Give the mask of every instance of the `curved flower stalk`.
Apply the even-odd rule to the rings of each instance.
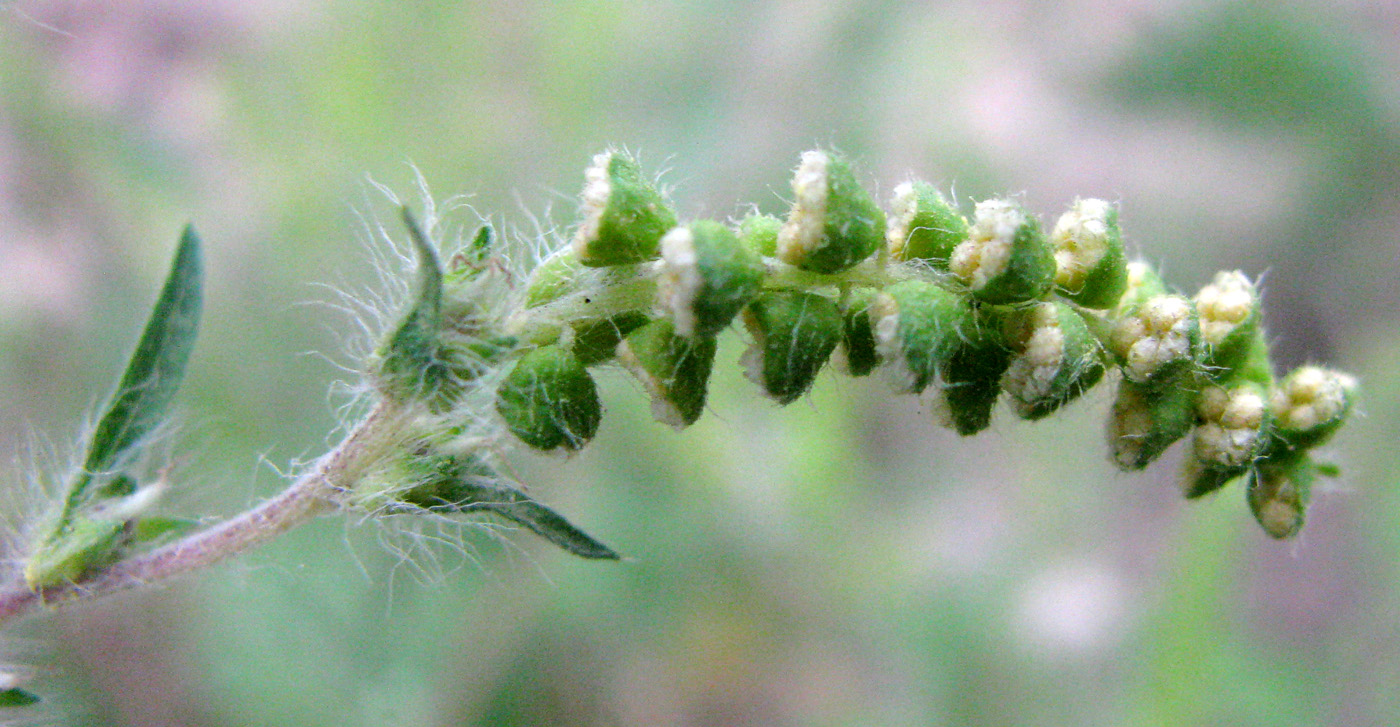
[[[702,416],[718,338],[738,321],[752,343],[741,360],[760,393],[784,405],[803,397],[836,352],[854,377],[882,370],[897,392],[921,395],[938,419],[966,436],[987,428],[1004,393],[1012,416],[1043,419],[1105,381],[1118,388],[1107,426],[1111,460],[1124,470],[1143,469],[1177,441],[1189,437],[1182,479],[1185,496],[1196,498],[1242,480],[1247,501],[1267,535],[1289,539],[1302,527],[1313,481],[1335,472],[1310,454],[1337,431],[1355,405],[1357,382],[1348,375],[1309,365],[1277,379],[1269,360],[1257,287],[1240,271],[1222,273],[1193,297],[1170,289],[1147,263],[1127,260],[1116,207],[1099,199],[1077,199],[1047,232],[1035,214],[1006,198],[978,202],[970,217],[924,181],[898,185],[887,214],[861,186],[848,160],[833,151],[804,152],[793,178],[794,202],[785,219],[754,213],[735,223],[678,219],[668,200],[624,151],[605,151],[588,170],[573,239],[520,275],[511,249],[487,226],[457,251],[442,251],[405,208],[403,216],[418,268],[413,297],[363,368],[375,398],[371,413],[338,445],[276,496],[241,515],[209,527],[153,514],[164,481],[144,478],[142,454],[179,384],[199,324],[201,276],[198,238],[188,229],[136,351],[61,497],[12,560],[22,564],[0,584],[0,623],[29,611],[143,585],[235,555],[317,515],[346,511],[386,517],[453,517],[482,514],[508,520],[583,558],[616,559],[617,553],[541,503],[502,473],[501,456],[512,444],[570,453],[588,445],[604,419],[591,368],[616,365],[639,377],[659,421],[682,429]]]

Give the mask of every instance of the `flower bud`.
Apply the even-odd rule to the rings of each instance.
[[[1121,364],[1125,378],[1138,383],[1156,382],[1174,376],[1178,370],[1194,366],[1196,353],[1199,348],[1199,328],[1196,312],[1190,301],[1179,295],[1160,295],[1148,299],[1118,320],[1111,335],[1111,344]]]
[[[652,398],[652,414],[657,420],[679,429],[694,423],[703,412],[707,390],[707,384],[716,350],[715,338],[687,338],[676,335],[673,322],[668,319],[657,319],[629,333],[618,347],[618,361],[642,382]]]
[[[672,318],[677,335],[687,337],[715,335],[724,329],[747,303],[761,291],[765,269],[759,257],[741,244],[737,236],[723,224],[712,221],[700,221],[687,226],[674,228],[662,238],[662,265],[658,291],[660,304]]]
[[[777,253],[778,239],[783,223],[779,218],[769,215],[755,213],[744,218],[740,223],[738,233],[739,238],[743,246],[762,257],[774,257]]]
[[[1091,388],[1102,378],[1105,368],[1101,359],[1101,347],[1084,320],[1067,304],[1060,302],[1043,302],[1020,313],[1014,336],[1017,351],[1002,382],[1018,415],[1030,421],[1043,418]]]
[[[1249,506],[1257,521],[1269,536],[1279,540],[1292,538],[1302,529],[1317,470],[1311,459],[1305,454],[1298,453],[1282,457],[1272,461],[1264,461],[1250,470],[1246,493]]]
[[[1172,444],[1187,434],[1194,423],[1197,393],[1194,371],[1181,372],[1163,385],[1145,385],[1126,378],[1121,380],[1108,423],[1108,436],[1114,462],[1121,469],[1128,471],[1142,469],[1156,459]]]
[[[1154,268],[1144,261],[1139,260],[1130,262],[1126,266],[1126,284],[1125,289],[1117,304],[1113,309],[1111,317],[1116,319],[1122,317],[1138,307],[1149,299],[1168,293],[1166,285]]]
[[[877,289],[865,287],[857,287],[844,290],[840,306],[843,319],[842,356],[846,373],[854,377],[865,376],[871,373],[881,360],[877,348],[870,308],[880,293]]]
[[[1188,498],[1199,497],[1220,488],[1231,480],[1244,474],[1250,465],[1262,454],[1268,439],[1265,432],[1271,421],[1263,388],[1251,381],[1229,388],[1209,385],[1203,389],[1197,405],[1198,424],[1193,434],[1191,452],[1186,459],[1183,489]]]
[[[1010,200],[994,199],[978,203],[967,239],[954,248],[948,267],[978,300],[993,304],[1016,304],[1044,297],[1054,282],[1055,258],[1036,218]]]
[[[843,271],[869,257],[879,249],[885,234],[885,214],[857,181],[845,158],[825,151],[815,150],[803,153],[792,183],[795,199],[777,240],[777,257],[782,261],[806,271],[827,274]]]
[[[607,151],[595,156],[585,175],[586,181],[582,196],[581,213],[584,219],[574,238],[573,247],[578,260],[585,266],[602,267],[643,262],[656,258],[661,237],[676,224],[675,215],[655,186],[643,178],[638,163],[623,151]]]
[[[1195,305],[1198,312],[1200,333],[1205,352],[1204,364],[1218,380],[1226,380],[1246,362],[1255,347],[1256,339],[1262,338],[1260,303],[1257,288],[1241,271],[1219,272],[1210,284],[1203,287],[1195,296]]]
[[[921,393],[937,376],[940,368],[955,351],[959,342],[959,326],[968,307],[964,299],[930,282],[919,280],[909,280],[892,285],[883,291],[869,307],[878,354],[887,365],[897,388],[908,393]]]
[[[1314,366],[1303,366],[1288,374],[1279,384],[1271,396],[1270,405],[1276,424],[1276,433],[1289,447],[1307,449],[1321,444],[1331,437],[1345,421],[1355,403],[1357,380],[1350,375]]]
[[[513,434],[530,446],[544,451],[562,447],[569,450],[578,450],[595,435],[601,419],[601,405],[594,382],[574,354],[559,345],[548,345],[525,353],[500,385],[497,393],[496,408]]]
[[[946,270],[954,248],[967,238],[968,222],[951,202],[947,200],[930,184],[920,181],[900,183],[895,189],[891,205],[891,217],[887,234],[887,249],[892,259],[902,262],[918,260],[926,261],[938,270]]]
[[[808,390],[841,338],[843,330],[843,319],[835,303],[821,295],[797,291],[777,291],[766,293],[748,305],[742,316],[745,325],[754,340],[741,359],[748,377],[760,385],[767,394],[781,404],[791,403]]]
[[[1117,209],[1110,203],[1097,199],[1079,199],[1060,217],[1051,234],[1056,264],[1055,282],[1058,292],[1066,298],[1087,308],[1100,309],[1110,308],[1117,304],[1128,286],[1128,273]]]

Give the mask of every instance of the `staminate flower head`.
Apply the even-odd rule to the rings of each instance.
[[[941,366],[948,360],[958,343],[959,327],[967,305],[960,297],[931,282],[919,280],[909,280],[888,287],[869,305],[878,355],[885,363],[895,388],[910,393],[921,393],[936,377]]]
[[[764,272],[763,264],[756,254],[743,246],[737,236],[725,225],[712,221],[700,221],[687,226],[673,228],[662,240],[662,263],[658,294],[659,303],[674,321],[676,334],[687,337],[715,335],[727,327],[734,317],[761,289]]]
[[[1193,433],[1191,452],[1185,459],[1182,487],[1187,498],[1197,498],[1221,488],[1230,481],[1246,473],[1247,468],[1264,453],[1268,440],[1267,434],[1271,421],[1263,388],[1254,382],[1245,382],[1231,387],[1208,386],[1203,389],[1197,406],[1198,424]]]
[[[754,341],[741,358],[747,377],[761,386],[764,392],[781,404],[790,404],[809,389],[818,373],[835,348],[842,336],[842,317],[835,303],[821,295],[798,291],[773,291],[760,296],[745,308],[741,318]]]
[[[840,156],[822,149],[802,153],[800,164],[792,180],[794,199],[789,215],[777,238],[776,254],[781,261],[808,271],[827,274],[843,271],[869,257],[879,249],[885,234],[885,217],[883,212],[857,181],[848,163]]]
[[[1127,471],[1144,468],[1158,457],[1173,443],[1186,435],[1194,423],[1196,392],[1185,380],[1178,386],[1158,387],[1137,383],[1125,378],[1121,381],[1108,423],[1108,436],[1114,461],[1120,469]]]
[[[1318,468],[1306,454],[1300,453],[1270,462],[1264,462],[1251,470],[1247,488],[1247,500],[1255,518],[1268,535],[1276,539],[1287,539],[1296,535],[1303,526],[1312,488]]]
[[[623,151],[607,151],[594,156],[592,165],[586,170],[580,209],[582,221],[574,237],[573,248],[578,261],[587,266],[599,267],[644,262],[657,257],[660,238],[677,223],[674,214],[657,188],[644,178],[636,161]]]
[[[991,304],[1016,304],[1044,297],[1052,285],[1055,272],[1055,259],[1036,219],[1011,200],[995,199],[977,203],[967,239],[954,248],[949,265],[950,269],[977,299]]]
[[[1190,301],[1179,295],[1160,295],[1149,299],[1119,320],[1112,333],[1113,352],[1119,357],[1125,377],[1141,384],[1168,375],[1177,368],[1193,361],[1199,335],[1197,317]]]
[[[676,335],[673,322],[668,319],[658,319],[631,331],[618,347],[617,358],[620,363],[638,378],[651,396],[653,418],[677,429],[693,424],[703,412],[709,378],[716,350],[716,342],[713,337],[687,338]]]
[[[1100,357],[1100,346],[1083,319],[1069,306],[1061,302],[1042,302],[1020,314],[1013,337],[1018,350],[1003,379],[1003,386],[1010,396],[1014,408],[1021,417],[1032,420],[1043,418],[1089,389],[1101,379],[1105,369]]]
[[[1323,443],[1340,427],[1353,407],[1358,384],[1355,378],[1346,374],[1315,366],[1303,366],[1293,371],[1281,381],[1271,397],[1270,405],[1280,436],[1293,447],[1310,448]]]
[[[1243,364],[1255,345],[1255,338],[1261,335],[1259,296],[1255,285],[1240,271],[1223,271],[1216,274],[1211,283],[1203,287],[1196,295],[1195,302],[1199,317],[1200,334],[1205,347],[1205,365],[1223,374],[1231,373]]]
[[[1058,290],[1064,297],[1088,308],[1103,309],[1112,307],[1119,301],[1128,285],[1128,273],[1116,208],[1111,203],[1098,199],[1079,199],[1057,221],[1050,238],[1055,250],[1056,272],[1055,282]]]
[[[891,216],[887,233],[887,249],[891,259],[903,262],[918,260],[927,262],[937,269],[946,270],[954,248],[967,237],[968,223],[961,213],[930,184],[920,181],[900,183],[895,189],[891,204]]]
[[[571,351],[559,345],[550,345],[537,348],[522,355],[497,390],[496,408],[512,433],[531,447],[542,450],[557,449],[578,450],[595,435],[600,422],[602,408],[594,382],[583,365]]]

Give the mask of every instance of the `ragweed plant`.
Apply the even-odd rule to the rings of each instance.
[[[1337,431],[1354,407],[1358,383],[1346,374],[1308,365],[1277,379],[1269,358],[1257,285],[1241,271],[1223,272],[1193,296],[1174,290],[1144,261],[1129,261],[1115,205],[1096,199],[1078,199],[1049,228],[1013,199],[989,199],[965,211],[924,181],[899,184],[885,211],[861,185],[849,162],[836,152],[804,152],[792,180],[793,203],[784,220],[755,212],[737,221],[679,220],[668,199],[625,151],[599,153],[586,172],[579,220],[569,241],[535,257],[487,226],[453,247],[435,239],[405,206],[401,214],[417,269],[411,297],[362,366],[372,405],[343,441],[265,503],[212,526],[152,514],[166,481],[145,475],[153,438],[180,383],[196,335],[201,307],[200,242],[192,229],[183,234],[169,275],[124,375],[84,442],[83,456],[45,517],[32,525],[0,587],[0,623],[36,608],[96,597],[213,564],[324,513],[441,518],[483,514],[514,523],[583,558],[617,559],[618,553],[536,499],[504,473],[503,456],[516,443],[540,451],[576,452],[599,430],[604,410],[590,369],[618,365],[639,379],[659,421],[681,429],[702,417],[718,337],[738,322],[750,343],[740,362],[760,392],[783,405],[801,398],[836,352],[851,377],[882,372],[897,392],[921,396],[940,421],[965,436],[985,430],[1002,398],[1017,418],[1044,419],[1099,384],[1117,387],[1106,430],[1112,461],[1123,470],[1142,470],[1178,440],[1189,439],[1180,481],[1186,498],[1199,498],[1239,480],[1250,508],[1267,535],[1284,540],[1300,532],[1315,478],[1336,473],[1311,453]],[[0,697],[22,702],[31,695],[12,684]]]

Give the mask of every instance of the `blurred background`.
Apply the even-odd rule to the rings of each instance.
[[[537,496],[630,557],[618,564],[578,562],[523,533],[477,530],[448,545],[371,523],[324,518],[226,566],[153,590],[27,620],[0,639],[0,657],[35,668],[47,704],[36,720],[69,725],[535,725],[1396,724],[1400,712],[1400,488],[1392,437],[1400,428],[1400,283],[1400,4],[1386,0],[1234,3],[1206,0],[878,2],[370,2],[366,0],[0,0],[0,434],[9,515],[34,506],[35,472],[54,466],[120,371],[184,222],[194,220],[207,242],[209,281],[204,328],[184,394],[174,513],[226,516],[280,488],[279,470],[317,456],[333,435],[356,331],[325,286],[363,291],[376,285],[363,220],[393,214],[368,178],[417,200],[414,166],[439,198],[456,194],[509,228],[568,227],[590,155],[623,144],[665,176],[683,217],[784,211],[788,177],[802,149],[831,144],[853,155],[881,199],[912,174],[954,190],[965,201],[1010,192],[1050,222],[1078,195],[1118,199],[1129,243],[1189,292],[1224,268],[1264,277],[1268,325],[1280,367],[1321,361],[1360,375],[1365,411],[1328,449],[1345,473],[1318,495],[1299,541],[1271,543],[1253,523],[1238,485],[1201,504],[1178,498],[1176,451],[1143,474],[1116,473],[1102,443],[1105,391],[1036,426],[999,411],[991,432],[963,441],[878,382],[823,375],[810,397],[779,410],[739,374],[737,335],[722,344],[708,416],[682,434],[650,421],[641,389],[615,370],[600,375],[608,412],[596,443],[571,461],[520,454],[514,464]]]

